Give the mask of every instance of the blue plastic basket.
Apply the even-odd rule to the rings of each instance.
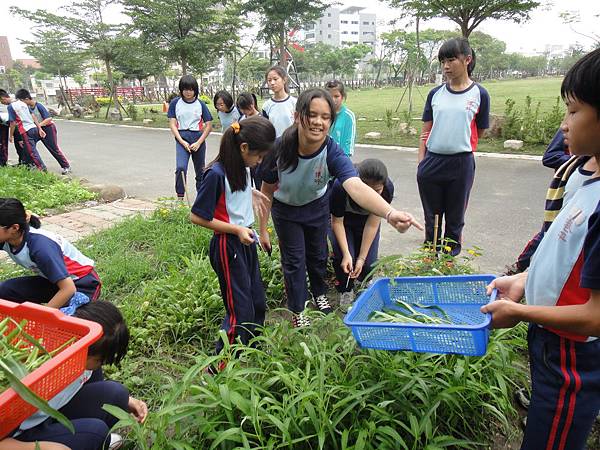
[[[486,354],[491,316],[480,312],[480,307],[495,299],[496,295],[495,289],[491,296],[486,296],[486,286],[497,277],[493,275],[463,275],[459,276],[421,277],[386,278],[379,279],[360,295],[355,303],[344,319],[344,323],[351,328],[355,338],[361,347],[386,350],[410,350],[416,352],[447,353],[480,356]],[[434,304],[442,308],[453,323],[449,324],[424,324],[371,322],[367,319],[373,311],[380,311],[384,308],[401,309],[394,301],[398,299],[410,303],[429,305]],[[440,315],[428,309],[414,308],[420,312],[430,315]]]

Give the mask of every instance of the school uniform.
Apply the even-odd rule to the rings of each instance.
[[[18,132],[22,139],[23,152],[28,156],[23,158],[40,170],[46,170],[46,167],[37,150],[36,143],[41,139],[36,125],[30,112],[28,107],[24,102],[17,100],[8,105],[9,121],[15,123]]]
[[[191,102],[186,101],[180,97],[175,97],[170,103],[167,115],[168,119],[175,118],[177,121],[177,126],[179,133],[183,140],[191,144],[197,141],[201,136],[203,123],[212,121],[213,119],[211,114],[205,103],[197,98]],[[185,181],[187,178],[187,171],[190,155],[184,147],[175,139],[176,147],[176,157],[175,188],[177,196],[181,198],[185,197]],[[196,186],[196,191],[198,191],[202,177],[202,172],[205,166],[206,142],[203,142],[196,152],[190,152],[194,166]]]
[[[18,248],[12,248],[8,242],[0,243],[1,247],[17,265],[34,271],[37,275],[19,277],[0,282],[0,298],[20,303],[27,301],[38,303],[48,302],[58,291],[57,282],[68,277],[72,278],[77,290],[86,295],[92,300],[96,300],[100,296],[101,283],[94,268],[94,261],[84,255],[68,241],[60,236],[46,230],[31,228],[24,231],[23,241]]]
[[[354,151],[356,132],[356,121],[354,113],[343,104],[341,108],[337,114],[334,122],[329,134],[340,146],[347,156],[353,156]]]
[[[446,84],[434,88],[428,95],[422,119],[424,122],[433,121],[432,128],[426,143],[426,155],[417,167],[417,181],[425,218],[426,242],[434,242],[434,225],[435,215],[439,216],[441,229],[441,218],[445,221],[444,237],[457,242],[448,244],[452,249],[450,253],[456,255],[460,254],[465,213],[475,174],[475,162],[473,154],[477,147],[478,137],[477,129],[489,128],[489,114],[490,102],[488,92],[477,83],[473,83],[468,88],[460,92],[454,91]],[[440,242],[441,230],[439,230],[437,241]]]
[[[276,132],[276,137],[280,137],[286,129],[294,123],[294,116],[297,100],[294,96],[288,95],[289,96],[282,100],[269,99],[263,104],[262,115],[270,121],[274,125]]]
[[[561,129],[559,129],[548,146],[542,158],[542,164],[547,167],[557,170],[562,165],[570,159],[571,155],[568,148],[564,143],[564,135]]]
[[[342,218],[349,252],[354,262],[360,252],[364,229],[368,218],[371,213],[354,202],[343,188],[337,179],[332,186],[330,196],[330,212],[334,217]],[[342,269],[341,264],[343,254],[334,232],[330,228],[329,235],[333,250],[333,264],[336,275],[336,289],[340,292],[352,291],[354,284],[354,279],[348,280],[348,274]],[[380,229],[378,229],[365,259],[362,271],[357,280],[362,281],[370,272],[374,263],[378,257],[378,250],[380,235]],[[394,185],[388,177],[381,195],[386,202],[391,203],[394,195]]]
[[[589,156],[571,156],[569,160],[557,169],[552,179],[546,195],[544,214],[544,221],[541,229],[527,244],[519,256],[514,266],[518,272],[523,272],[529,267],[531,258],[537,249],[545,233],[561,210],[577,190],[583,185],[585,181],[593,176],[594,172],[583,169],[583,167],[590,158]]]
[[[256,333],[256,327],[264,324],[266,305],[264,288],[260,274],[256,243],[244,245],[237,236],[232,234],[215,232],[210,242],[209,255],[212,267],[218,277],[226,313],[222,324],[231,345],[237,336],[246,345]],[[250,170],[246,169],[246,188],[242,191],[232,191],[222,164],[217,162],[210,165],[205,171],[196,200],[191,210],[194,214],[208,221],[215,219],[249,228],[254,224],[254,215],[252,205],[252,192]],[[223,349],[223,342],[219,339],[216,344],[217,354]]]
[[[46,136],[40,140],[59,164],[61,168],[66,169],[71,166],[65,156],[59,148],[57,140],[57,130],[55,125],[51,120],[48,125],[43,126],[42,128],[46,134]],[[32,115],[36,117],[39,123],[46,119],[51,117],[51,116],[47,109],[40,103],[37,101],[33,108],[29,108]]]
[[[289,309],[296,314],[304,310],[308,295],[306,280],[307,271],[313,298],[326,294],[327,288],[325,281],[327,258],[327,231],[329,224],[329,202],[327,193],[328,183],[331,177],[336,177],[341,184],[351,177],[358,176],[352,163],[339,146],[332,138],[328,137],[321,148],[311,156],[298,156],[298,164],[296,168],[279,169],[274,158],[265,164],[261,173],[264,182],[271,184],[278,183],[278,188],[275,192],[271,211],[274,225],[278,236],[286,291]],[[281,140],[277,140],[275,145],[281,145]]]
[[[532,389],[531,400],[522,449],[580,450],[585,448],[586,440],[600,408],[600,340],[596,337],[562,331],[531,324],[528,335]],[[600,177],[586,180],[563,208],[547,231],[532,259],[525,288],[525,294],[528,304],[556,307],[583,304],[590,300],[591,290],[600,290]]]
[[[39,410],[22,423],[12,436],[14,439],[24,442],[47,441],[60,443],[72,449],[85,450],[97,450],[104,447],[105,442],[110,434],[110,429],[117,423],[118,419],[101,408],[107,403],[127,411],[129,395],[128,391],[122,384],[112,381],[104,380],[101,369],[93,372],[85,369],[84,373],[48,402],[55,409],[59,411],[70,420],[75,430],[74,434],[69,431],[61,424]]]
[[[9,132],[8,111],[6,105],[0,104],[0,167],[7,165],[8,159],[8,144]]]
[[[230,127],[232,123],[240,121],[240,113],[235,106],[228,112],[217,111],[217,112],[222,128],[223,133],[228,127]]]

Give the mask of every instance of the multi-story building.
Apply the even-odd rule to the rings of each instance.
[[[13,61],[8,40],[6,36],[0,36],[0,73],[4,73],[13,66]]]
[[[327,44],[338,47],[343,46],[349,46],[357,44],[365,44],[374,47],[376,42],[376,14],[368,13],[364,13],[365,7],[350,6],[342,9],[331,7],[326,10],[321,18],[312,25],[307,27],[304,31],[304,41],[309,44],[321,42]]]

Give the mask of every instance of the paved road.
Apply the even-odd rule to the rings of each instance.
[[[477,245],[483,249],[484,255],[477,260],[482,272],[499,273],[506,264],[512,262],[528,239],[540,227],[545,191],[552,173],[535,160],[505,159],[478,157],[476,178],[466,219],[464,238],[466,247]],[[148,129],[59,121],[58,125],[60,146],[72,162],[74,175],[99,183],[114,183],[124,187],[128,195],[148,199],[174,195],[174,142],[168,130]],[[359,148],[355,157],[357,161],[367,157],[377,157],[385,162],[396,187],[394,206],[423,217],[416,184],[416,156],[415,152],[373,148]],[[384,224],[380,249],[381,254],[407,253],[419,246],[423,234],[414,230],[400,235]],[[210,136],[208,144],[208,160],[212,159],[218,147],[218,136]],[[58,171],[58,166],[42,146],[41,153],[50,170]]]

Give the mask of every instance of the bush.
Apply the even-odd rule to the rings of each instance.
[[[203,94],[199,96],[199,99],[208,105],[211,105],[212,103],[212,99],[206,95]]]
[[[545,144],[549,143],[559,127],[564,116],[564,110],[558,97],[552,109],[545,114],[540,111],[540,102],[534,105],[532,98],[527,95],[523,109],[516,106],[516,102],[510,98],[506,100],[505,117],[502,129],[502,137],[505,139],[518,139],[531,144]]]

